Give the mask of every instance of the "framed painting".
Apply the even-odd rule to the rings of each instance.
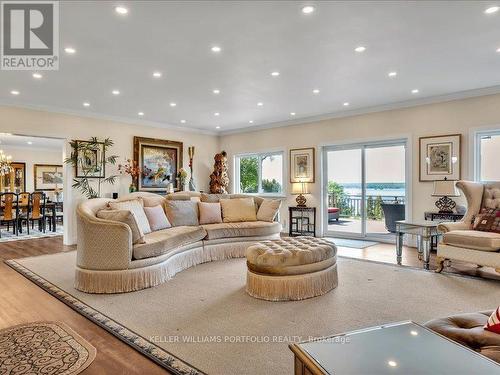
[[[137,183],[137,191],[144,191],[165,192],[169,188],[169,184],[172,183],[175,191],[180,190],[177,179],[177,174],[183,163],[183,143],[174,141],[139,137],[134,137],[134,159],[139,167],[140,173]]]
[[[454,134],[441,136],[421,137],[419,140],[419,178],[420,182],[442,180],[446,178],[449,180],[459,180],[461,176],[460,170],[461,166],[460,152],[461,146],[461,134]]]
[[[63,165],[34,164],[34,187],[35,191],[53,191],[57,189],[61,189],[63,184]]]
[[[290,182],[293,183],[303,182],[314,183],[315,181],[315,148],[302,148],[298,149],[290,149]]]
[[[0,183],[0,191],[6,191],[13,192],[17,193],[26,191],[26,163],[22,162],[12,162],[11,165],[12,169],[10,173],[5,175],[1,176]]]
[[[100,142],[95,143],[77,140],[75,143],[78,163],[75,167],[75,178],[105,178],[104,158],[105,159],[104,143]]]

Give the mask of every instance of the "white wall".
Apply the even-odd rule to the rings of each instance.
[[[132,124],[100,119],[85,117],[14,107],[0,106],[0,132],[10,133],[20,135],[61,138],[66,141],[65,158],[71,151],[67,142],[72,139],[86,140],[93,136],[101,138],[109,137],[116,143],[109,152],[120,156],[120,159],[133,158],[133,137],[137,136],[178,141],[184,142],[184,155],[183,166],[187,168],[189,159],[187,151],[188,146],[195,146],[196,152],[194,160],[194,175],[198,190],[208,190],[209,182],[209,176],[212,170],[214,154],[220,151],[219,140],[217,136],[194,132]],[[77,203],[84,198],[76,191],[71,194],[64,193],[65,227],[65,244],[73,244],[76,240],[76,229],[74,211]],[[112,192],[117,192],[122,195],[127,193],[131,178],[127,176],[119,179],[117,186],[106,186],[103,192],[104,196],[110,197]],[[71,181],[75,171],[66,165],[64,171],[65,177],[64,192],[71,191]],[[117,167],[112,166],[106,170],[106,175],[117,174]]]
[[[411,164],[411,195],[412,207],[411,217],[423,220],[424,211],[435,209],[435,200],[431,195],[433,187],[432,182],[419,182],[418,168],[419,164],[418,148],[419,137],[426,136],[462,133],[461,168],[462,179],[473,179],[470,144],[471,134],[474,128],[489,127],[496,127],[500,129],[500,95],[486,96],[380,112],[326,120],[285,127],[273,128],[235,134],[228,134],[221,137],[221,147],[226,150],[230,164],[230,178],[233,179],[233,169],[234,155],[241,153],[281,149],[286,151],[286,165],[288,165],[288,153],[290,148],[316,147],[316,183],[310,187],[312,195],[308,196],[308,205],[320,207],[321,199],[321,149],[324,145],[343,143],[355,143],[360,141],[381,140],[407,137],[412,151]],[[286,206],[295,204],[295,196],[288,195]],[[281,214],[282,218],[288,218],[287,207],[283,207]],[[291,192],[291,184],[287,185],[287,191]],[[457,200],[463,204],[463,196]],[[285,180],[289,181],[289,176],[285,175]]]
[[[0,144],[0,148],[8,155],[12,155],[12,162],[22,162],[26,163],[26,191],[30,192],[34,192],[34,164],[46,164],[61,165],[63,164],[62,149],[63,146],[61,141],[61,147],[59,150],[47,149],[42,149],[27,147],[17,147]]]

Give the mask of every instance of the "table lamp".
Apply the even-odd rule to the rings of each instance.
[[[304,181],[302,181],[298,183],[294,183],[292,187],[292,194],[294,195],[298,195],[296,199],[297,205],[297,207],[306,207],[306,199],[304,195],[305,194],[309,194],[308,187],[308,183]]]
[[[456,203],[449,197],[457,197],[461,195],[456,187],[455,182],[455,181],[446,179],[442,180],[434,181],[434,190],[432,196],[442,197],[436,201],[435,205],[439,209],[439,213],[452,213],[454,208],[456,207]]]

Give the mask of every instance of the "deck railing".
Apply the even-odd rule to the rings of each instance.
[[[328,195],[328,207],[336,207],[340,208],[340,217],[360,217],[362,213],[362,195],[351,195],[345,194],[338,197],[331,191]],[[383,216],[383,211],[381,205],[383,203],[394,203],[405,204],[405,196],[394,196],[368,195],[366,198],[367,214],[368,218],[375,219],[381,219]]]

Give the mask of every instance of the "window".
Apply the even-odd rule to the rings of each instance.
[[[483,182],[500,181],[500,170],[498,167],[498,162],[500,159],[500,130],[494,130],[496,131],[479,132],[476,136],[476,180]]]
[[[284,190],[283,185],[283,152],[273,152],[271,153],[265,153],[241,155],[235,157],[236,177],[236,184],[235,189],[238,193],[253,194],[283,194]]]

